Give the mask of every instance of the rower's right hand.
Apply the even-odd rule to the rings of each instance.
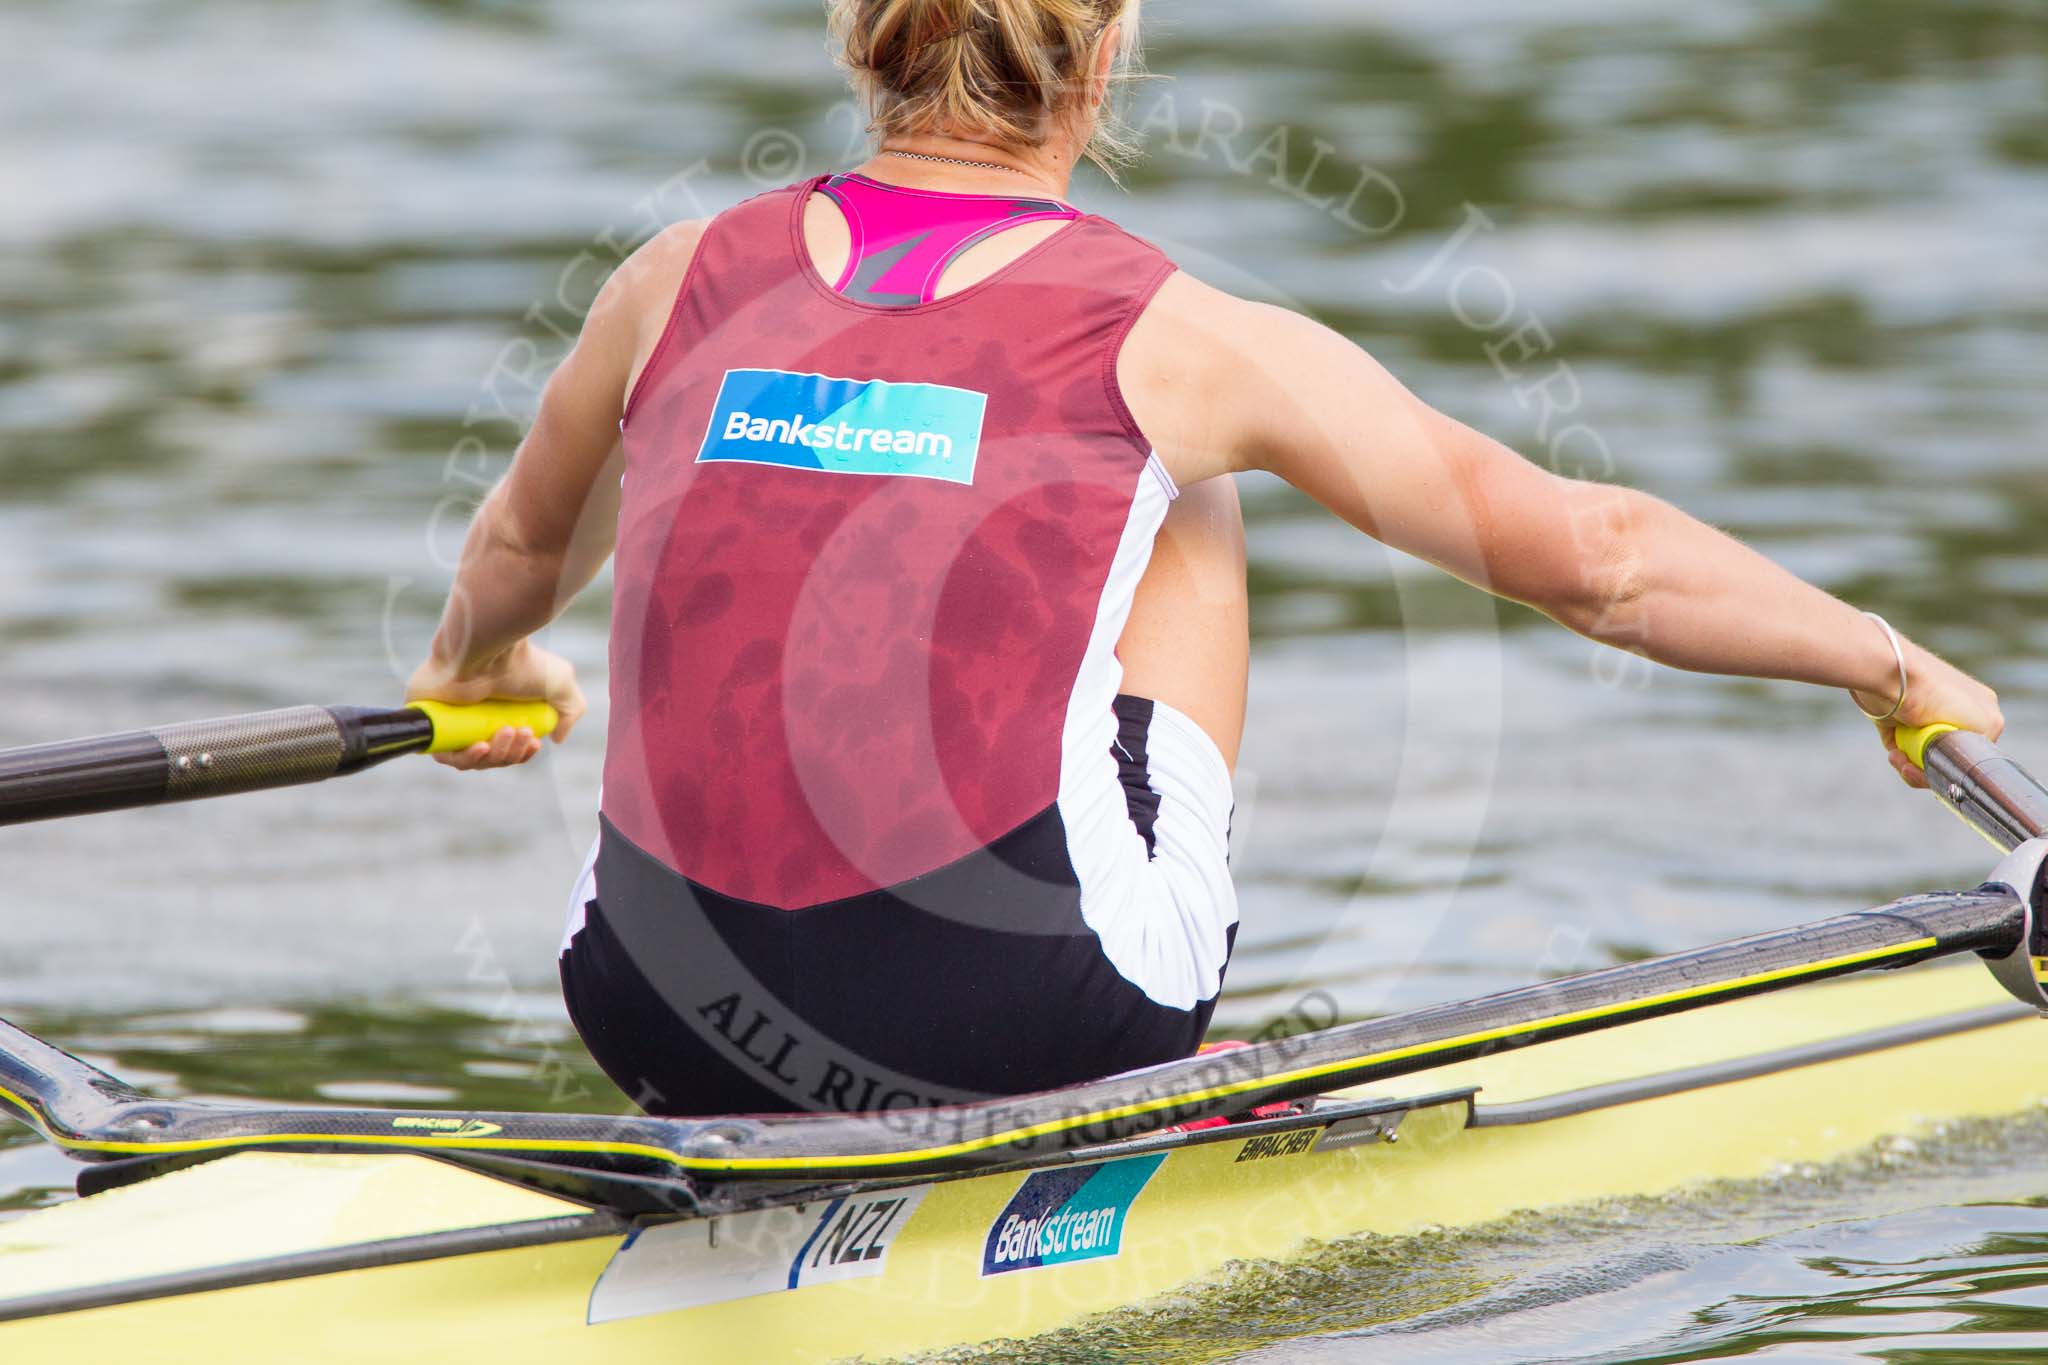
[[[1997,694],[1990,687],[1918,645],[1906,641],[1909,683],[1907,698],[1897,717],[1877,727],[1893,767],[1908,785],[1920,790],[1929,786],[1924,772],[1898,747],[1896,736],[1900,726],[1916,727],[1942,723],[1998,740],[2006,725]],[[1868,712],[1880,712],[1889,707],[1893,697],[1854,692],[1855,701]]]
[[[407,686],[406,700],[435,700],[458,704],[475,704],[492,700],[547,700],[561,716],[553,737],[556,743],[564,743],[589,707],[577,680],[572,662],[528,641],[521,643],[485,669],[466,672],[432,657],[420,667]],[[483,771],[528,763],[541,752],[542,741],[529,730],[507,728],[488,741],[459,752],[437,755],[435,761],[462,771]]]

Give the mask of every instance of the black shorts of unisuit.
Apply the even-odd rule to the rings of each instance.
[[[1191,1055],[1203,1041],[1235,936],[1236,910],[1228,875],[1229,773],[1213,744],[1186,716],[1145,698],[1117,698],[1116,761],[1126,800],[1115,829],[1089,830],[1083,837],[1129,841],[1119,895],[1084,897],[1058,806],[961,860],[899,885],[795,911],[739,901],[689,880],[605,824],[575,895],[559,969],[571,1018],[594,1058],[626,1095],[649,1113],[677,1116],[914,1108],[1045,1090]]]

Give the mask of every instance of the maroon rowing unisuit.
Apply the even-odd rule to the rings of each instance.
[[[667,1107],[854,1107],[859,1089],[828,1070],[790,1079],[802,1061],[846,1071],[862,1060],[946,1094],[1055,1083],[1193,1050],[1220,984],[1236,914],[1226,869],[1229,773],[1202,732],[1169,708],[1120,695],[1116,645],[1174,487],[1119,393],[1116,362],[1126,336],[1173,267],[1157,249],[1104,220],[1049,201],[911,192],[863,177],[835,177],[760,196],[722,215],[705,231],[665,332],[627,404],[611,664],[611,729],[595,885],[580,888],[565,967],[576,1019],[609,1069],[647,1086],[649,1065],[605,1056],[628,1032],[682,1029],[769,1092],[692,1095]],[[1065,223],[990,278],[945,296],[888,287],[892,262],[912,261],[926,286],[962,251],[1014,221]],[[816,191],[862,228],[838,287],[819,276],[804,240],[804,209]],[[966,1047],[902,1044],[906,1013],[937,1032],[985,1033],[1002,1016],[1015,1066],[965,1060]],[[698,998],[732,977],[745,1002],[727,1008]],[[649,998],[628,1023],[601,1018],[634,991]],[[1034,1022],[1030,996],[1051,991],[1060,1017]],[[775,1067],[761,1033],[798,1036]],[[677,946],[682,920],[703,921],[705,944]],[[774,1021],[733,1047],[755,1006]],[[679,956],[692,957],[702,980],[672,977]],[[1108,1027],[1070,1019],[1079,1000]]]

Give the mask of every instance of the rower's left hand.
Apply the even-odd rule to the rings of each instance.
[[[487,701],[544,699],[553,705],[561,718],[553,736],[556,743],[565,742],[587,710],[587,701],[577,682],[574,667],[567,659],[525,640],[483,671],[465,673],[432,658],[416,672],[407,687],[406,700],[435,700],[458,704],[474,704]],[[525,764],[541,753],[542,741],[530,729],[509,727],[501,730],[488,742],[475,744],[463,751],[435,756],[438,763],[464,771],[481,771]]]
[[[1998,740],[2006,725],[1995,690],[1925,649],[1906,640],[1910,687],[1898,718],[1878,725],[1879,733],[1892,766],[1906,784],[1920,790],[1929,786],[1924,772],[1899,747],[1896,736],[1899,725],[1918,726],[1945,723]],[[1856,694],[1857,704],[1867,712],[1889,704],[1890,699],[1871,694]]]

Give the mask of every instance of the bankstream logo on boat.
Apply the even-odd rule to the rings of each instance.
[[[1049,1265],[1114,1256],[1120,1253],[1123,1227],[1132,1204],[1166,1158],[1160,1155],[1076,1168],[1035,1173],[1029,1177],[992,1225],[985,1245],[982,1276]]]
[[[987,394],[934,384],[845,379],[773,370],[737,369],[726,373],[697,461],[750,463],[847,474],[930,478],[971,485],[983,430]]]

